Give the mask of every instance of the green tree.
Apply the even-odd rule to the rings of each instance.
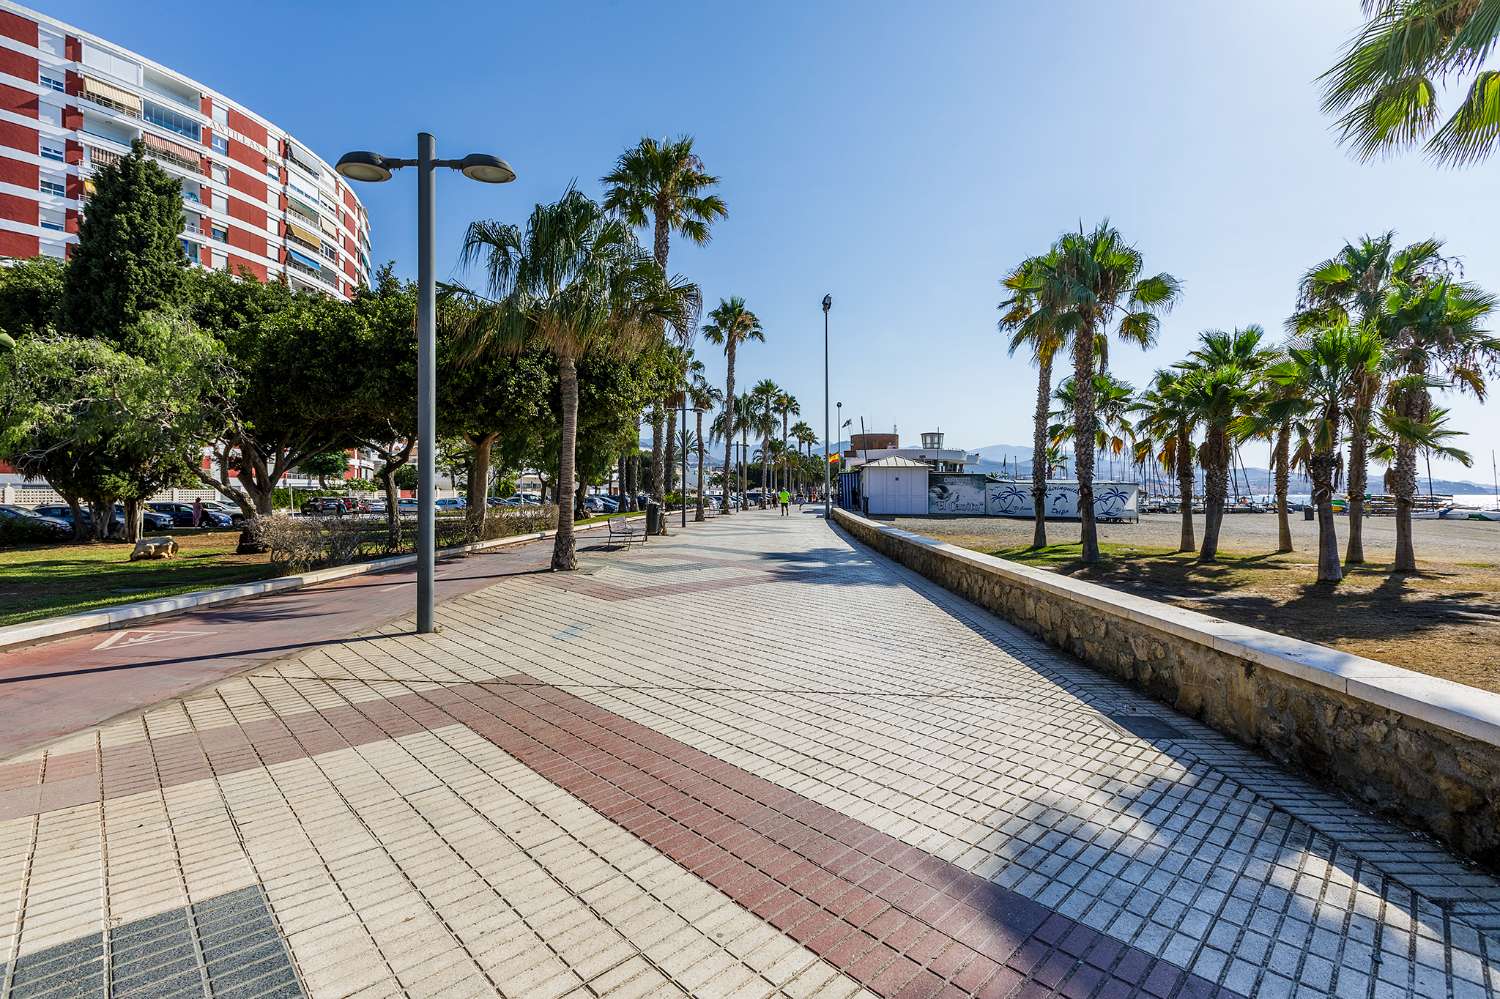
[[[1500,38],[1500,0],[1362,0],[1368,21],[1347,45],[1337,63],[1324,74],[1323,112],[1336,116],[1342,140],[1362,160],[1424,143],[1427,153],[1440,164],[1465,166],[1489,156],[1500,136],[1500,71],[1486,65]],[[1461,88],[1462,98],[1444,122],[1439,107],[1439,90],[1445,87]]]
[[[1265,331],[1256,324],[1229,332],[1212,330],[1200,333],[1200,344],[1179,367],[1184,373],[1181,389],[1185,402],[1196,414],[1204,430],[1204,439],[1198,450],[1199,463],[1205,473],[1205,514],[1203,542],[1199,557],[1202,562],[1215,559],[1224,514],[1236,429],[1244,418],[1252,416],[1260,399],[1257,390],[1261,374],[1270,362],[1273,354],[1260,346]]]
[[[0,330],[18,339],[61,328],[61,307],[67,265],[62,260],[40,256],[11,262],[9,266],[0,269]]]
[[[1009,336],[1008,351],[1011,356],[1024,347],[1029,350],[1038,368],[1038,383],[1033,419],[1033,465],[1031,489],[1034,513],[1033,549],[1047,546],[1045,521],[1047,486],[1045,454],[1049,445],[1049,408],[1052,395],[1052,372],[1055,355],[1066,346],[1070,322],[1077,316],[1060,308],[1060,303],[1043,297],[1046,276],[1056,269],[1056,249],[1044,258],[1027,258],[1002,280],[1002,285],[1011,295],[999,305],[1003,313],[998,325],[1000,332]]]
[[[236,385],[233,394],[215,386],[213,394],[227,416],[228,429],[214,448],[216,471],[200,471],[199,479],[242,507],[248,520],[272,513],[274,490],[283,474],[315,454],[352,445],[351,429],[358,418],[360,400],[350,390],[350,373],[362,370],[366,320],[347,303],[315,293],[293,293],[280,283],[262,283],[245,274],[234,277],[219,271],[193,271],[192,315],[199,326],[223,344]],[[247,522],[245,547],[254,548],[254,525]]]
[[[1388,306],[1396,300],[1391,293],[1399,286],[1415,286],[1446,273],[1451,263],[1441,256],[1442,243],[1436,239],[1422,240],[1397,251],[1392,231],[1344,245],[1336,255],[1314,266],[1304,275],[1299,288],[1298,309],[1288,321],[1288,328],[1295,334],[1341,322],[1362,326],[1384,340],[1393,334]],[[1367,482],[1369,426],[1383,384],[1382,371],[1373,370],[1351,385],[1348,468],[1349,536],[1345,559],[1348,564],[1363,563],[1363,513]]]
[[[1153,457],[1167,474],[1176,476],[1180,501],[1180,525],[1179,552],[1190,552],[1196,548],[1192,507],[1194,480],[1195,436],[1200,414],[1187,400],[1184,389],[1185,373],[1179,369],[1167,370],[1158,369],[1150,385],[1130,407],[1140,415],[1137,432],[1143,440],[1159,442],[1160,446]]]
[[[782,390],[772,379],[762,379],[751,391],[752,403],[751,418],[753,431],[760,436],[762,443],[759,453],[761,466],[760,485],[762,510],[769,506],[770,470],[772,458],[771,440],[776,431],[776,401]]]
[[[348,460],[345,452],[340,450],[332,450],[310,456],[299,464],[296,470],[306,475],[317,477],[321,489],[328,489],[327,478],[331,475],[342,479],[348,467]]]
[[[1107,367],[1110,334],[1146,349],[1156,341],[1161,314],[1169,310],[1181,296],[1178,280],[1166,272],[1144,277],[1144,257],[1105,220],[1091,230],[1064,234],[1047,256],[1036,259],[1036,293],[1047,308],[1056,310],[1072,333],[1073,377],[1076,386],[1074,413],[1075,440],[1086,442],[1094,440],[1097,423],[1093,388],[1096,356]],[[1081,528],[1081,558],[1088,564],[1099,560],[1093,493],[1094,457],[1092,449],[1084,445],[1074,450]]]
[[[578,361],[594,349],[628,357],[649,347],[662,326],[689,326],[697,289],[669,281],[660,266],[643,252],[625,221],[609,217],[600,206],[570,186],[558,202],[536,205],[525,227],[483,221],[470,224],[461,258],[466,265],[484,261],[489,295],[498,301],[496,318],[471,347],[474,357],[489,348],[518,353],[535,343],[544,343],[557,359],[561,407],[557,491],[560,500],[574,490],[578,405]],[[576,569],[572,506],[561,501],[552,562],[553,570]]]
[[[658,139],[646,137],[620,155],[613,170],[600,181],[605,185],[604,208],[624,218],[632,228],[653,228],[653,257],[665,275],[667,271],[671,237],[674,232],[700,246],[710,242],[713,223],[727,216],[727,207],[722,197],[711,190],[719,185],[719,178],[707,173],[694,150],[692,136]],[[660,403],[651,412],[653,466],[659,473],[663,468],[663,412],[665,408],[666,441],[672,438],[676,411]],[[659,475],[652,479],[651,495],[661,501],[666,481]],[[692,323],[681,328],[681,346],[688,346]]]
[[[697,481],[695,522],[703,522],[706,518],[704,498],[704,480],[706,472],[705,456],[704,419],[705,414],[713,411],[723,399],[722,393],[704,378],[701,363],[694,375],[689,390],[689,399],[695,415],[695,432],[698,474]]]
[[[725,474],[734,467],[731,455],[735,436],[740,422],[737,416],[737,398],[735,394],[735,372],[737,353],[741,344],[752,341],[765,341],[764,332],[757,316],[747,309],[743,298],[736,296],[721,301],[709,315],[709,322],[701,331],[707,341],[723,347],[727,364],[726,383],[724,393],[723,427],[716,429],[725,442]],[[726,515],[733,513],[730,501],[730,489],[727,484],[722,495],[723,511]],[[749,412],[741,408],[740,413]]]
[[[1270,419],[1292,418],[1299,438],[1295,459],[1306,468],[1313,485],[1312,501],[1317,509],[1319,529],[1318,582],[1337,583],[1342,577],[1332,502],[1336,481],[1341,430],[1348,417],[1348,404],[1359,381],[1380,369],[1380,339],[1370,328],[1340,320],[1312,333],[1304,346],[1290,346],[1287,360],[1268,368],[1267,377],[1273,382],[1289,385],[1293,390],[1267,407]]]
[[[188,263],[181,242],[183,215],[180,185],[147,154],[144,144],[137,139],[130,154],[94,172],[94,190],[80,226],[78,243],[66,271],[62,309],[62,328],[75,335],[121,342],[127,331],[147,312],[175,309],[182,304]]]

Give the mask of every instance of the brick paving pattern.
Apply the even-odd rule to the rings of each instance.
[[[718,520],[620,552],[585,543],[583,573],[514,575],[441,605],[442,635],[417,639],[407,621],[308,651],[0,763],[0,999],[41,995],[958,996],[1326,997],[1480,999],[1500,992],[1500,885],[1427,842],[1366,814],[858,547],[815,518],[751,514]]]

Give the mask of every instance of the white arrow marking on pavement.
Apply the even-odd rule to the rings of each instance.
[[[134,646],[164,642],[178,639],[211,635],[217,633],[213,631],[127,629],[116,632],[94,647],[94,651],[123,646]]]

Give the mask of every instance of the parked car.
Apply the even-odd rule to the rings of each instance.
[[[64,504],[40,505],[33,512],[41,516],[58,520],[66,524],[71,531],[74,525],[74,520],[71,508]],[[80,508],[79,519],[85,534],[92,530],[92,517],[88,507],[84,506]],[[111,533],[119,533],[124,525],[111,523]]]
[[[148,510],[171,517],[172,526],[192,528],[194,519],[193,504],[173,501],[162,501],[147,503]],[[233,525],[232,519],[226,514],[211,510],[204,504],[200,527],[227,528]]]
[[[243,524],[245,517],[239,506],[216,501],[203,501],[203,505],[206,509],[229,516],[231,525],[237,527]]]
[[[142,513],[142,528],[149,531],[170,530],[175,526],[174,519],[171,515],[155,511],[150,508],[150,504],[145,504]],[[123,526],[125,522],[125,509],[123,504],[116,504],[114,508],[114,520]]]
[[[597,494],[585,496],[583,503],[585,510],[596,514],[613,513],[617,508],[617,503],[609,497]]]
[[[467,505],[466,500],[462,497],[455,497],[451,498],[438,498],[434,502],[435,509],[437,513],[455,513],[465,510]]]
[[[5,537],[9,528],[15,535],[15,541],[33,537],[38,540],[64,540],[72,537],[73,529],[69,521],[41,514],[27,508],[8,504],[0,504],[0,537]]]
[[[342,498],[334,497],[314,497],[304,502],[301,506],[301,513],[306,516],[332,516],[341,517],[348,511]]]

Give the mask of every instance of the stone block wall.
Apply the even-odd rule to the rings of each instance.
[[[1098,669],[1276,759],[1336,785],[1372,808],[1424,828],[1492,871],[1500,871],[1500,729],[1499,696],[1147,600],[1097,585],[972,552],[837,510],[835,520],[857,540]]]

